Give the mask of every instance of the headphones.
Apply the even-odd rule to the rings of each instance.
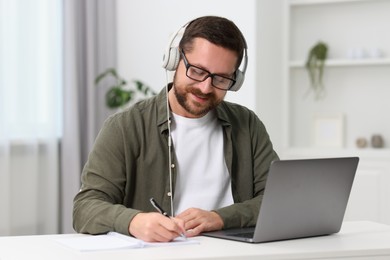
[[[186,28],[190,22],[183,26],[172,35],[169,41],[169,43],[164,53],[163,58],[163,62],[162,67],[169,71],[173,71],[177,69],[180,59],[180,52],[178,47],[178,43],[175,47],[174,44],[175,40],[180,41],[184,33]],[[233,91],[238,91],[243,84],[248,63],[247,48],[246,42],[243,36],[242,37],[245,45],[243,58],[242,65],[243,66],[242,70],[237,69],[235,74],[235,84],[228,90]]]

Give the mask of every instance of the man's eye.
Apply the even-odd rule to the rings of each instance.
[[[215,76],[214,79],[216,83],[226,83],[228,80],[225,78],[217,76]]]
[[[192,68],[192,73],[197,75],[198,76],[203,76],[207,74],[205,71],[197,68]]]

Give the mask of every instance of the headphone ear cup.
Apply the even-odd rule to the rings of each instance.
[[[180,60],[180,54],[178,48],[179,47],[171,47],[168,52],[164,55],[163,60],[163,68],[164,68],[169,71],[173,71],[176,70]]]
[[[168,47],[167,47],[163,56],[163,60],[162,67],[167,70],[169,71],[173,71],[177,69],[180,60],[180,56],[179,47],[174,45],[175,40],[179,43],[182,37],[188,24],[187,22],[187,24],[180,28],[177,32],[172,35],[169,41]]]
[[[237,70],[236,75],[236,81],[234,85],[230,88],[230,91],[238,91],[241,87],[243,84],[245,78],[245,74],[240,70]]]

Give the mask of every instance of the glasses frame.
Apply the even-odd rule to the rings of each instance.
[[[180,53],[183,59],[184,64],[186,68],[186,76],[191,79],[198,82],[202,82],[206,80],[206,79],[210,77],[211,79],[211,85],[215,88],[226,91],[230,90],[234,85],[236,82],[236,80],[219,74],[211,73],[208,71],[204,69],[191,64],[188,61],[183,50],[180,50]],[[214,85],[214,80],[215,76],[217,76],[231,81],[231,83],[228,88],[224,88],[218,87]],[[191,77],[188,72],[191,67],[195,68],[206,73],[206,75],[202,80]]]

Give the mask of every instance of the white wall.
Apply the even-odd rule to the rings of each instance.
[[[257,49],[256,64],[257,68],[256,79],[257,86],[256,105],[256,110],[258,115],[264,123],[270,135],[276,151],[281,154],[282,142],[282,102],[282,92],[283,80],[282,75],[283,71],[282,67],[283,59],[283,18],[283,0],[261,0],[257,2],[257,25],[256,29],[257,37]]]

